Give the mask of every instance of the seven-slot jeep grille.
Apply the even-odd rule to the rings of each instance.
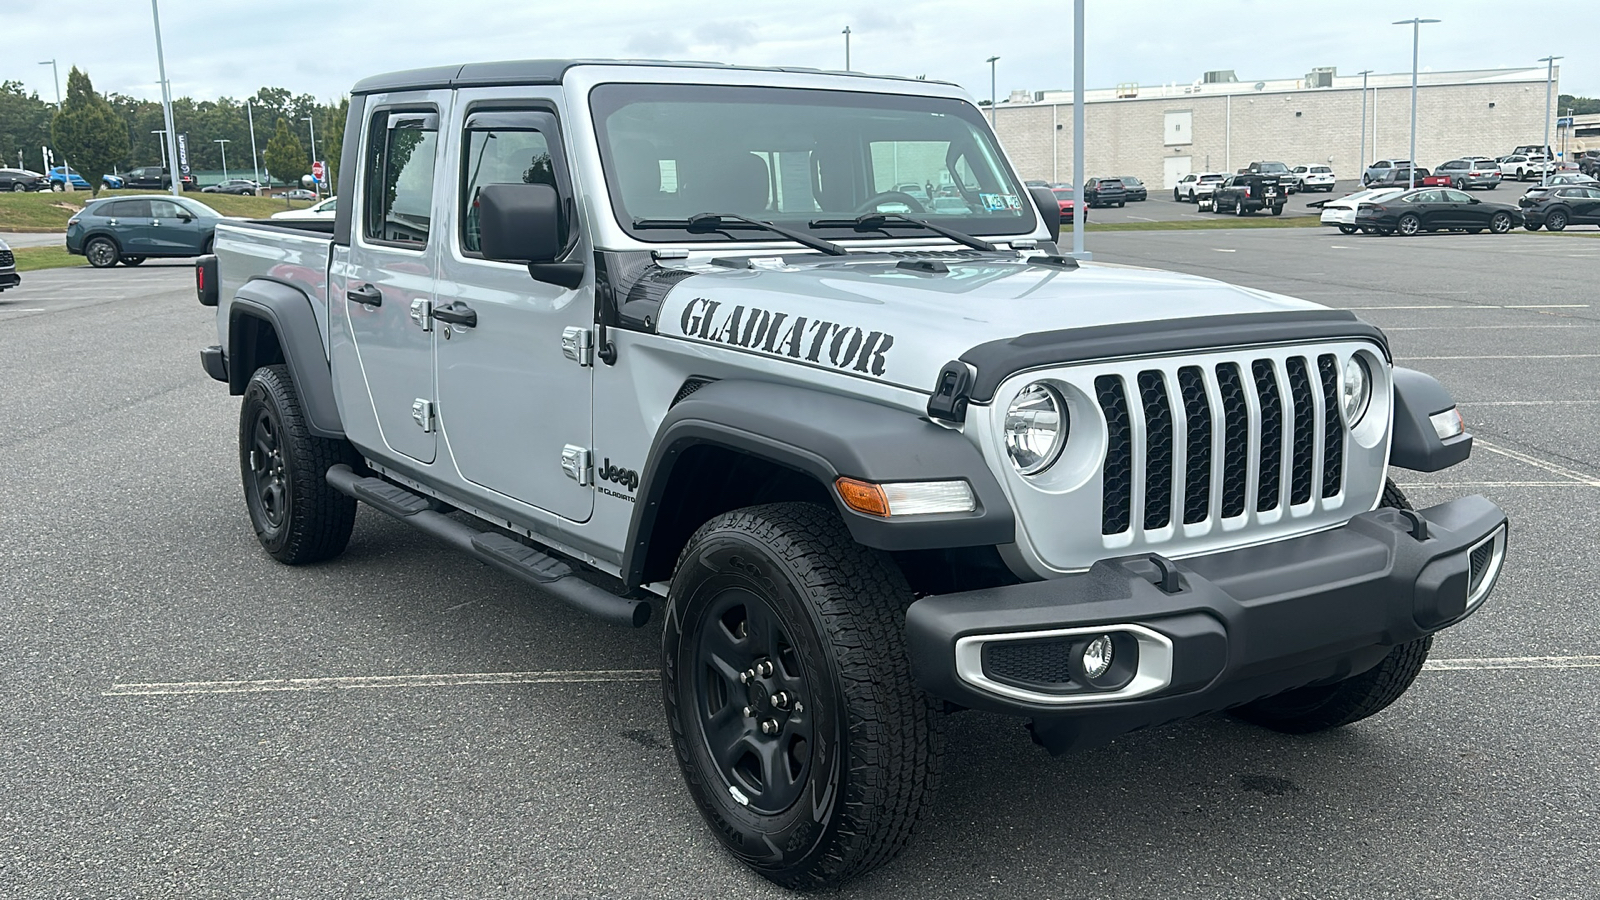
[[[1095,378],[1096,397],[1107,424],[1107,448],[1103,466],[1102,534],[1126,533],[1136,520],[1147,531],[1243,516],[1249,506],[1262,513],[1277,509],[1284,495],[1284,480],[1291,505],[1311,503],[1314,489],[1322,499],[1337,497],[1343,488],[1343,461],[1347,435],[1338,409],[1339,363],[1333,354],[1223,361],[1209,366],[1153,364],[1130,379],[1109,373]],[[1142,508],[1132,508],[1138,496]]]

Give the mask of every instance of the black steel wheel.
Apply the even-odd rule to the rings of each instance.
[[[1546,228],[1550,231],[1555,232],[1559,232],[1564,230],[1568,223],[1568,218],[1566,213],[1561,210],[1555,210],[1548,214],[1544,223]]]
[[[352,533],[357,502],[329,487],[324,476],[330,466],[343,463],[359,471],[364,468],[359,456],[346,441],[316,437],[309,432],[295,387],[285,365],[273,365],[256,370],[247,386],[241,407],[239,446],[241,476],[251,524],[263,548],[277,560],[294,566],[332,558],[343,551]]]
[[[1403,236],[1415,236],[1421,229],[1420,218],[1413,214],[1406,214],[1401,216],[1397,223],[1397,232]]]
[[[1513,226],[1512,216],[1507,212],[1502,211],[1495,214],[1491,219],[1489,227],[1492,233],[1497,234],[1504,234],[1509,232]],[[1550,223],[1548,216],[1546,222],[1546,227],[1550,228]]]
[[[698,529],[680,556],[669,594],[663,641],[663,694],[674,745],[687,786],[712,831],[736,857],[765,877],[788,888],[805,889],[832,886],[884,864],[904,848],[934,793],[942,747],[940,710],[913,682],[903,635],[904,609],[912,598],[902,575],[886,556],[855,544],[833,510],[811,504],[785,503],[747,508],[717,517]]]
[[[1238,718],[1275,731],[1293,734],[1305,734],[1350,724],[1380,712],[1400,698],[1420,673],[1431,649],[1432,636],[1428,635],[1411,642],[1394,646],[1370,668],[1351,677],[1329,684],[1306,686],[1245,704],[1230,711]],[[1398,509],[1414,509],[1399,487],[1387,478],[1379,507]]]
[[[120,257],[120,251],[116,243],[108,237],[95,237],[88,242],[84,249],[85,255],[92,267],[101,268],[108,268],[116,265]]]

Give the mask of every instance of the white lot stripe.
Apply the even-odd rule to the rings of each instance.
[[[1424,662],[1423,671],[1456,671],[1479,670],[1599,668],[1600,656],[1568,656],[1561,657],[1480,658],[1474,659],[1432,659]]]
[[[1351,310],[1457,310],[1489,309],[1573,309],[1590,308],[1590,304],[1576,304],[1508,305],[1469,304],[1449,304],[1447,305],[1398,305],[1355,307],[1345,307]],[[1450,292],[1432,291],[1431,293],[1466,293],[1464,292]]]
[[[1523,360],[1546,359],[1571,359],[1600,358],[1600,354],[1557,354],[1555,355],[1495,355],[1473,356],[1432,356],[1406,357],[1406,361],[1453,361],[1476,360]]]
[[[1533,406],[1600,403],[1600,399],[1573,399],[1569,400],[1519,400],[1497,401],[1464,401],[1458,404],[1470,407],[1487,406]]]
[[[103,696],[179,695],[200,694],[291,692],[379,688],[428,687],[506,684],[629,682],[653,681],[659,678],[659,670],[587,670],[337,677],[159,683],[117,683],[104,692]]]
[[[1483,449],[1527,464],[1581,484],[1600,488],[1600,478],[1577,471],[1490,443],[1479,438],[1475,438],[1475,445]]]
[[[1440,324],[1432,326],[1423,326],[1385,327],[1384,332],[1409,331],[1430,331],[1479,330],[1557,329],[1594,328],[1594,325],[1579,324],[1499,325],[1480,325],[1476,326]]]
[[[1233,252],[1237,252],[1236,249],[1212,248],[1217,252],[1227,252],[1231,253]]]
[[[0,308],[0,312],[29,313],[34,313],[47,311],[43,308]]]
[[[1582,488],[1588,486],[1580,482],[1570,481],[1454,481],[1450,482],[1410,482],[1399,485],[1404,489],[1430,488],[1449,489],[1488,487],[1557,487]]]

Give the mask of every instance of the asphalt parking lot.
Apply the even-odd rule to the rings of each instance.
[[[0,585],[0,897],[785,897],[723,855],[691,807],[669,749],[656,678],[659,632],[601,625],[366,509],[346,555],[326,565],[286,569],[260,553],[243,510],[234,445],[238,401],[200,371],[197,349],[216,340],[211,312],[195,305],[187,264],[154,260],[139,269],[36,271],[0,298],[0,531],[7,547]],[[1480,443],[1469,463],[1436,475],[1397,474],[1418,506],[1479,492],[1507,507],[1514,525],[1508,570],[1487,606],[1436,642],[1430,670],[1386,713],[1340,731],[1297,739],[1216,716],[1122,738],[1110,746],[1052,759],[1014,721],[972,713],[954,717],[944,786],[925,832],[898,861],[842,891],[848,897],[1574,898],[1600,895],[1600,648],[1593,595],[1600,580],[1600,303],[1593,291],[1600,239],[1570,235],[1345,237],[1320,228],[1091,234],[1097,260],[1184,270],[1355,310],[1387,331],[1400,362],[1435,373],[1455,395]]]

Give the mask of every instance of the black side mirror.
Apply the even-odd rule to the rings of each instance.
[[[1060,205],[1053,192],[1049,187],[1030,186],[1028,190],[1049,234],[1049,239],[1053,242],[1059,241],[1062,226]]]
[[[505,183],[484,186],[477,195],[481,251],[486,258],[499,261],[527,263],[530,275],[537,280],[573,289],[582,282],[585,270],[584,262],[556,262],[567,247],[567,226],[559,194],[555,188],[547,184]]]
[[[553,262],[566,246],[559,194],[551,185],[510,183],[485,185],[477,195],[480,231],[480,249],[487,259],[508,262]]]

